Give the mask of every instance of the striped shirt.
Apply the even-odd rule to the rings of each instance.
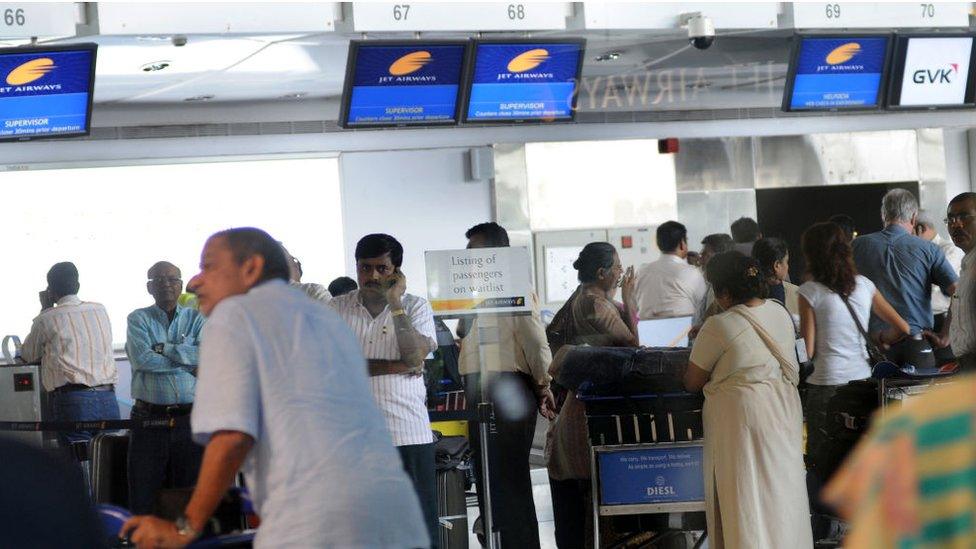
[[[852,525],[843,546],[853,548],[913,548],[968,549],[976,546],[976,405],[972,396],[976,393],[976,377],[971,376],[933,390],[908,402],[901,408],[877,421],[824,491],[823,499],[836,507]]]
[[[30,332],[22,345],[21,358],[28,363],[41,361],[41,381],[45,390],[50,391],[67,384],[81,384],[91,386],[117,383],[118,375],[113,356],[111,325],[104,306],[97,303],[82,302],[75,294],[60,298],[55,307],[44,310],[35,318]]]
[[[133,398],[160,405],[192,403],[194,395],[200,333],[204,322],[203,316],[196,310],[178,305],[171,323],[165,311],[155,305],[132,311],[128,317],[127,328],[126,353],[132,368],[132,385],[131,390]],[[161,353],[154,352],[153,347],[158,344],[163,344]]]
[[[314,283],[290,282],[290,285],[303,291],[306,295],[314,300],[324,303],[327,303],[333,298],[326,287],[320,284]]]
[[[424,444],[433,442],[426,402],[426,388],[422,376],[406,374],[370,376],[371,389],[375,399],[384,416],[396,446]],[[354,291],[332,299],[329,304],[348,324],[357,338],[367,359],[394,360],[401,359],[395,332],[394,322],[389,305],[374,319],[360,300],[360,290]],[[402,299],[404,311],[415,329],[429,340],[430,350],[436,349],[436,334],[432,310],[428,302],[422,298],[406,293]]]

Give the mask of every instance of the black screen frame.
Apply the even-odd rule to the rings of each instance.
[[[0,56],[9,54],[28,55],[55,52],[90,50],[91,54],[91,61],[88,79],[88,96],[86,108],[86,123],[83,131],[79,132],[21,136],[0,136],[0,142],[23,142],[44,139],[50,139],[69,138],[89,136],[91,132],[94,91],[96,72],[98,43],[87,42],[83,43],[51,46],[27,46],[0,48]]]
[[[461,118],[461,123],[473,125],[520,124],[531,124],[536,123],[544,125],[553,124],[574,123],[576,120],[582,71],[586,54],[587,41],[585,38],[547,39],[516,38],[514,39],[474,39],[469,50],[469,57],[466,63],[467,68],[463,90]],[[575,76],[576,87],[573,94],[570,117],[548,120],[540,118],[500,119],[469,119],[468,115],[471,92],[476,65],[478,48],[482,44],[514,44],[575,44],[579,46],[580,50]]]
[[[795,33],[793,37],[794,41],[791,52],[781,108],[782,112],[830,112],[853,111],[879,111],[885,108],[887,98],[888,80],[891,68],[893,45],[895,41],[895,32],[859,32],[857,33]],[[885,53],[885,57],[878,89],[878,98],[874,106],[851,106],[816,108],[792,108],[792,98],[797,70],[797,64],[802,44],[805,39],[856,39],[859,38],[888,38]]]
[[[361,129],[409,127],[440,127],[455,126],[460,123],[461,104],[467,70],[466,65],[471,47],[471,40],[351,40],[349,47],[339,117],[339,125],[345,129]],[[360,47],[421,47],[428,46],[459,46],[463,47],[460,73],[458,77],[458,87],[453,120],[447,121],[401,122],[368,124],[350,124],[348,119],[357,61]]]
[[[886,109],[893,110],[960,110],[976,108],[976,64],[976,32],[955,31],[942,33],[929,32],[925,33],[896,33],[891,65],[891,71],[885,105]],[[900,102],[908,45],[911,38],[972,38],[967,85],[963,104],[940,104],[914,105],[904,106],[894,102]]]

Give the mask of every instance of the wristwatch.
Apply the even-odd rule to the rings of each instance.
[[[164,349],[164,343],[156,343],[158,344],[154,344],[152,348],[153,352],[160,354],[162,354]]]
[[[192,528],[187,517],[184,515],[180,515],[176,521],[176,526],[178,534],[191,540],[195,540],[202,533]]]

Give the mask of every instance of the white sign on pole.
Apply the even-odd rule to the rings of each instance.
[[[529,253],[526,247],[506,247],[457,250],[426,251],[426,265],[429,301],[436,316],[457,316],[490,313],[519,313],[532,311],[531,296],[533,291]]]
[[[0,38],[23,38],[57,36],[74,36],[76,32],[76,20],[78,7],[72,2],[41,2],[37,3],[0,3]]]
[[[566,17],[572,13],[571,2],[432,2],[388,3],[382,2],[353,2],[353,28],[358,32],[411,31],[419,32],[428,31],[497,31],[562,30],[566,28]]]
[[[919,3],[877,2],[830,2],[826,3],[812,2],[793,2],[785,5],[793,7],[793,26],[800,29],[849,28],[883,28],[916,27],[928,28],[943,27],[968,27],[970,3],[966,2]]]

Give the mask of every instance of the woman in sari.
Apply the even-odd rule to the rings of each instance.
[[[714,549],[810,549],[813,544],[804,472],[801,404],[797,389],[799,369],[794,346],[795,334],[790,315],[781,304],[765,299],[765,282],[761,269],[755,260],[733,251],[715,256],[708,265],[706,275],[714,290],[716,299],[727,311],[707,319],[695,341],[685,379],[686,390],[694,392],[704,389],[704,461],[706,512],[710,546]]]
[[[551,349],[555,357],[563,345],[579,345],[629,347],[638,346],[633,266],[624,273],[616,249],[608,243],[594,242],[584,247],[573,266],[578,271],[579,287],[557,313],[547,329]],[[546,452],[553,506],[556,543],[560,549],[588,547],[593,537],[586,532],[592,527],[590,469],[590,451],[583,405],[571,391],[566,397],[558,416],[550,425],[547,437]],[[619,284],[624,304],[620,307],[612,300]],[[554,378],[558,378],[559,360],[554,358],[551,372]]]

